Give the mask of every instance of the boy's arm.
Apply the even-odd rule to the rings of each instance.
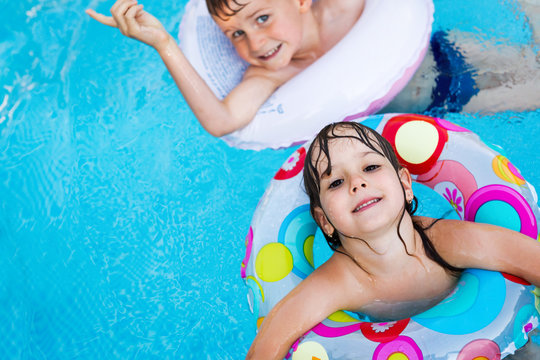
[[[437,250],[446,261],[455,266],[462,268],[477,268],[505,272],[523,278],[536,286],[540,287],[540,242],[518,232],[494,225],[454,220],[441,220],[433,228],[432,240]]]
[[[241,82],[222,100],[218,99],[206,83],[200,76],[189,62],[173,38],[169,36],[168,43],[164,46],[156,49],[188,104],[204,128],[211,134],[215,136],[222,136],[246,126],[254,117],[259,109],[270,95],[276,90],[280,82],[278,78],[263,75],[266,71],[254,72],[249,68]]]
[[[212,91],[191,65],[175,41],[156,18],[143,10],[143,6],[138,4],[136,0],[118,0],[111,9],[112,17],[100,14],[89,8],[86,12],[94,19],[106,25],[118,28],[124,35],[138,40],[156,49],[190,107],[203,127],[211,134],[215,136],[223,136],[247,125],[254,117],[257,111],[278,86],[299,71],[293,67],[274,73],[261,69],[249,68],[244,77],[243,81],[223,100],[218,99]]]

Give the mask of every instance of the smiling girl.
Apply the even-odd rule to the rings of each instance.
[[[322,130],[312,143],[306,155],[304,171],[304,184],[310,200],[311,213],[323,232],[334,253],[331,258],[317,269],[296,287],[272,309],[263,322],[248,354],[247,359],[282,359],[295,341],[329,315],[339,310],[360,312],[380,321],[406,318],[426,310],[445,298],[455,287],[462,269],[475,268],[507,272],[523,278],[536,285],[540,285],[540,243],[517,232],[491,225],[454,220],[437,220],[413,215],[416,205],[410,172],[400,165],[390,144],[375,131],[354,122],[330,124]]]

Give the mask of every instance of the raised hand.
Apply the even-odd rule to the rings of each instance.
[[[159,50],[160,47],[166,46],[168,40],[170,36],[159,20],[149,13],[143,10],[143,5],[138,4],[137,0],[118,0],[111,8],[112,17],[98,13],[92,9],[87,9],[86,12],[89,16],[101,23],[109,26],[118,28],[122,34],[140,41]]]

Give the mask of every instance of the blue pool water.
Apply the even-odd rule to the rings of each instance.
[[[239,275],[246,234],[251,216],[272,175],[289,154],[290,150],[252,152],[234,149],[205,133],[192,115],[154,50],[123,37],[119,32],[91,21],[83,12],[88,6],[105,12],[113,1],[0,1],[0,349],[1,359],[238,359],[244,357],[256,331],[248,308],[245,289]],[[540,143],[540,110],[490,115],[448,115],[448,119],[479,133],[486,142],[499,144],[529,182],[540,188],[540,159],[537,154]],[[455,27],[520,43],[530,42],[530,30],[524,23],[519,7],[511,1],[478,0],[474,2],[438,0],[435,27],[442,28]],[[145,7],[162,21],[170,32],[176,34],[186,0],[175,2],[148,2]]]

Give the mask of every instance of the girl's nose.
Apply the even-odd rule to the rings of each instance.
[[[352,193],[356,193],[360,188],[365,188],[367,187],[367,183],[363,178],[359,177],[356,177],[351,183],[351,191]]]

